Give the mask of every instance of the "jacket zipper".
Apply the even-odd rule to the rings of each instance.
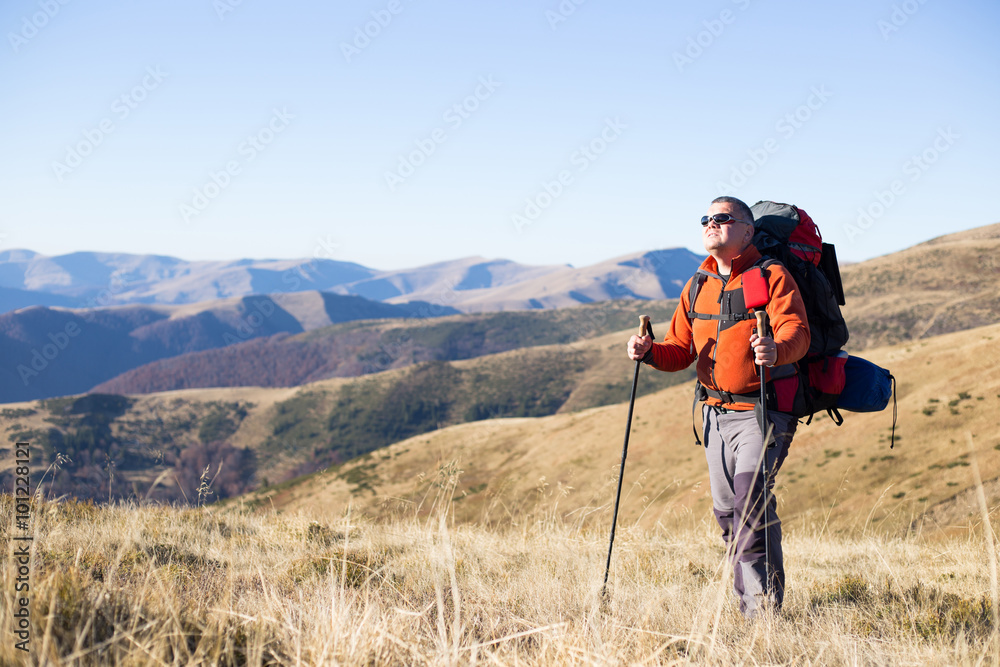
[[[712,360],[712,366],[711,370],[712,374],[712,381],[716,391],[721,391],[715,374],[716,362],[716,356],[720,341],[722,320],[720,318],[717,325],[716,343],[713,349]],[[721,280],[722,284],[720,295],[717,302],[720,306],[720,316],[722,313],[721,303],[725,292],[726,282]]]

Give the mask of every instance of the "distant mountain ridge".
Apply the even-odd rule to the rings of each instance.
[[[420,302],[398,305],[375,302],[356,296],[309,291],[291,294],[261,295],[182,305],[132,305],[95,309],[61,309],[36,306],[0,314],[0,348],[4,351],[0,367],[0,403],[84,392],[100,383],[139,366],[170,357],[223,347],[279,334],[295,334],[343,322],[389,318],[404,318],[453,314],[459,311]]]
[[[49,257],[27,250],[0,251],[0,313],[34,305],[89,308],[134,304],[184,304],[255,295],[323,291],[397,304],[418,300],[467,312],[552,308],[618,298],[664,299],[677,297],[680,288],[703,258],[683,249],[669,249],[628,255],[579,269],[569,266],[527,266],[506,259],[463,258],[409,269],[381,271],[354,263],[325,259],[187,261],[167,256],[85,252]]]
[[[436,283],[425,289],[415,289],[407,294],[385,298],[390,303],[416,298],[434,303],[443,302],[464,312],[561,308],[592,302],[622,299],[660,300],[678,298],[682,287],[702,262],[704,257],[686,250],[676,248],[630,254],[581,268],[568,266],[550,267],[530,267],[511,278],[511,263],[501,260],[472,264],[464,274],[463,281],[451,289]],[[368,281],[362,281],[346,287],[354,290]]]
[[[142,394],[192,388],[252,386],[267,387],[289,387],[331,378],[368,375],[430,361],[456,361],[525,348],[579,343],[630,326],[640,311],[658,322],[668,320],[677,301],[650,301],[616,300],[555,310],[466,314],[432,319],[349,322],[296,335],[284,334],[250,340],[246,343],[165,358],[132,369],[90,389],[95,393]]]
[[[50,257],[27,250],[0,251],[0,287],[65,297],[71,300],[70,306],[88,308],[132,304],[183,304],[259,294],[323,290],[373,276],[377,271],[357,264],[326,259],[290,260],[187,261],[168,256],[116,253],[80,252]]]

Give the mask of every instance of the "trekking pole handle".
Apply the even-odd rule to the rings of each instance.
[[[755,310],[755,314],[757,321],[758,335],[762,337],[767,335],[768,325],[768,317],[766,311],[762,308]]]
[[[650,317],[647,315],[642,315],[640,318],[640,337],[651,336],[655,341],[655,337],[650,321]]]

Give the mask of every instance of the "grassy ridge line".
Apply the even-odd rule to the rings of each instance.
[[[1000,324],[867,352],[864,356],[891,370],[897,378],[898,419],[895,449],[889,449],[893,409],[869,414],[845,413],[846,423],[838,428],[827,416],[800,427],[776,483],[780,514],[787,530],[826,530],[839,533],[873,532],[897,535],[918,529],[945,534],[965,530],[974,512],[970,456],[976,456],[992,508],[1000,501],[1000,437],[995,432],[1000,412]],[[593,518],[593,508],[605,506],[613,500],[626,413],[625,405],[619,404],[534,419],[497,419],[454,426],[408,439],[280,489],[263,489],[247,499],[283,509],[338,512],[349,505],[359,512],[384,519],[418,504],[439,470],[463,470],[454,510],[455,519],[463,522],[508,521],[508,508],[538,493],[558,493],[563,511]],[[681,525],[709,519],[711,506],[704,452],[693,444],[690,384],[685,384],[646,395],[636,402],[621,515],[626,523],[638,521],[644,526]],[[664,374],[647,369],[640,376],[640,387]],[[970,453],[964,443],[966,430],[973,432],[976,450]]]
[[[937,238],[902,251],[841,268],[847,303],[843,310],[851,332],[851,348],[857,350],[934,336],[991,324],[996,321],[1000,305],[1000,223]]]
[[[456,480],[446,475],[425,502],[435,508],[428,520],[411,515],[390,523],[372,523],[352,515],[318,522],[305,515],[121,505],[102,507],[73,502],[35,505],[30,627],[33,659],[51,665],[145,664],[225,665],[264,664],[681,664],[986,664],[998,658],[986,542],[968,533],[942,544],[910,539],[837,538],[825,533],[792,534],[784,542],[789,573],[783,613],[748,626],[735,609],[718,536],[704,525],[681,531],[627,527],[619,531],[610,583],[610,604],[602,611],[598,596],[606,550],[606,532],[581,529],[575,521],[561,521],[553,498],[525,504],[514,525],[449,527],[447,499]],[[15,568],[2,569],[0,625],[12,626]],[[7,640],[0,645],[0,663],[21,664],[25,658]],[[14,503],[0,497],[0,521],[9,526]],[[4,534],[0,548],[11,548]]]

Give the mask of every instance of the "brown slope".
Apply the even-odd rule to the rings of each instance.
[[[844,267],[842,271],[847,303],[844,311],[851,333],[850,349],[860,350],[868,347],[928,337],[990,324],[997,321],[1000,310],[1000,223],[937,238],[893,254]]]
[[[985,481],[1000,477],[1000,439],[995,430],[1000,409],[1000,324],[869,351],[871,359],[892,369],[898,380],[899,419],[896,448],[889,450],[890,413],[848,414],[846,424],[837,428],[827,417],[801,428],[778,480],[778,496],[786,531],[802,528],[900,533],[917,526],[927,530],[948,532],[976,521],[966,499],[975,487],[970,462],[974,456]],[[613,493],[625,417],[625,404],[535,419],[502,419],[458,425],[412,438],[284,488],[259,492],[249,497],[283,509],[338,514],[347,508],[376,515],[415,511],[431,484],[459,470],[454,513],[460,521],[503,520],[529,499],[550,498],[552,512],[569,517],[597,516],[604,522]],[[641,398],[637,403],[622,512],[623,526],[638,521],[650,525],[711,521],[707,478],[702,450],[691,443],[690,385],[681,385]],[[1000,484],[987,483],[990,507],[997,508]],[[964,439],[967,431],[974,435],[975,451],[971,453]]]

